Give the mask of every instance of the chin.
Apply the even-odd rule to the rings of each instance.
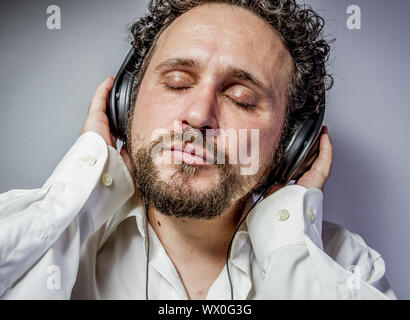
[[[158,168],[159,178],[162,181],[169,183],[173,183],[189,185],[193,190],[206,190],[215,185],[215,183],[220,182],[220,177],[217,169],[213,166],[186,166],[182,169],[180,165],[174,165]]]

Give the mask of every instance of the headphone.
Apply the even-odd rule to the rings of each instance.
[[[272,184],[278,183],[285,184],[292,180],[297,180],[309,169],[318,153],[319,147],[319,139],[318,139],[324,118],[325,108],[323,104],[318,113],[315,113],[301,123],[294,132],[284,152],[282,160],[277,169],[272,172],[269,179]],[[132,47],[121,66],[114,81],[109,97],[107,112],[111,133],[126,144],[127,120],[127,114],[131,107],[132,96],[139,70],[136,70],[135,65],[138,60],[138,55],[135,48]],[[312,102],[308,99],[306,103]]]

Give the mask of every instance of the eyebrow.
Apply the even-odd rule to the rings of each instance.
[[[160,71],[174,68],[179,67],[185,67],[195,69],[200,69],[201,66],[199,62],[195,60],[186,58],[170,58],[159,64],[155,69],[156,72],[160,72]]]
[[[171,58],[166,60],[155,67],[155,72],[160,72],[164,70],[167,70],[179,67],[182,67],[194,69],[199,69],[202,67],[199,61],[192,59],[186,58],[182,58],[176,57],[178,58]],[[229,66],[227,72],[227,73],[236,78],[250,83],[264,91],[267,92],[269,91],[265,85],[253,75],[246,71],[237,67]]]
[[[232,67],[230,68],[229,69],[229,73],[233,75],[234,77],[242,80],[248,82],[252,83],[254,86],[258,87],[264,91],[268,91],[267,87],[260,81],[255,77],[249,73],[239,68]]]

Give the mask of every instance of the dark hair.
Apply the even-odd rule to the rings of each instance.
[[[324,19],[315,12],[311,7],[304,4],[299,4],[294,0],[151,0],[148,7],[149,12],[129,27],[132,37],[132,44],[136,49],[137,54],[135,63],[135,67],[139,74],[134,84],[134,89],[132,99],[131,115],[138,89],[154,50],[156,42],[160,34],[178,17],[189,10],[204,4],[219,3],[241,7],[261,17],[268,23],[277,30],[293,59],[294,65],[294,73],[288,86],[287,99],[287,111],[280,144],[276,154],[275,164],[279,162],[284,150],[296,126],[314,112],[324,107],[326,91],[333,87],[333,77],[327,73],[326,68],[330,46],[323,36]]]

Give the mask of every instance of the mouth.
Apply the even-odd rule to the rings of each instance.
[[[213,158],[210,153],[208,153],[201,147],[196,147],[191,144],[174,144],[169,148],[165,149],[173,154],[175,163],[177,161],[177,163],[185,163],[192,166],[209,166],[213,164]]]

